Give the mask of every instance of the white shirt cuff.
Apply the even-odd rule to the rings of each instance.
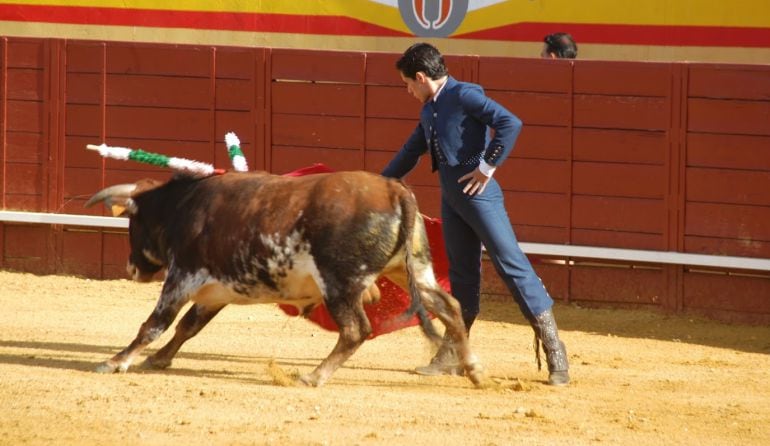
[[[487,177],[491,177],[496,169],[496,167],[494,166],[489,165],[486,161],[482,159],[480,162],[479,167],[480,172]]]

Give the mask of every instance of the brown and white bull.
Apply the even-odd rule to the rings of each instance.
[[[174,337],[162,348],[145,360],[146,367],[167,368],[184,342],[195,335],[227,304],[281,303],[294,305],[305,312],[323,302],[340,330],[336,346],[315,370],[299,379],[307,385],[320,386],[350,357],[372,331],[363,307],[365,296],[377,295],[375,281],[382,274],[409,292],[412,302],[406,316],[418,313],[424,333],[434,340],[439,339],[423,308],[433,313],[446,326],[446,333],[456,344],[459,357],[468,377],[478,386],[481,379],[481,367],[469,348],[457,301],[440,287],[434,276],[424,225],[413,194],[402,182],[366,172],[344,172],[286,177],[257,172],[230,173],[202,178],[177,176],[164,183],[151,180],[109,187],[95,194],[85,206],[102,201],[109,207],[119,207],[130,218],[129,233],[131,251],[127,269],[136,281],[147,281],[165,267],[167,273],[157,305],[129,346],[96,368],[98,372],[125,372],[139,353],[170,326],[185,303],[194,303],[177,325]]]

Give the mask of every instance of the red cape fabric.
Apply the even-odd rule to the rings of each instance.
[[[366,304],[364,308],[372,327],[372,333],[369,337],[370,339],[402,328],[417,325],[419,322],[416,316],[406,320],[401,316],[407,309],[411,300],[408,294],[388,279],[380,278],[377,283],[381,293],[381,300],[375,304]],[[448,293],[450,289],[448,274],[448,261],[444,248],[441,220],[423,216],[433,260],[433,266],[437,281]],[[310,314],[308,319],[321,327],[330,331],[338,331],[338,327],[329,314],[327,308],[323,304],[316,307]],[[284,175],[289,176],[300,176],[334,171],[321,163],[296,170]],[[300,314],[296,307],[290,305],[281,304],[280,307],[287,315],[296,316]]]

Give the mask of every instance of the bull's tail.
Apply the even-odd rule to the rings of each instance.
[[[422,302],[422,295],[415,278],[414,264],[415,260],[414,255],[414,245],[413,240],[418,210],[415,197],[409,189],[404,186],[404,191],[400,196],[400,205],[402,213],[401,226],[400,230],[404,237],[405,249],[405,263],[409,293],[411,297],[410,305],[403,316],[408,319],[416,314],[418,318],[422,331],[437,345],[441,342],[441,336],[437,333],[425,308]]]

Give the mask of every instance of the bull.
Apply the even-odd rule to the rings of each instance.
[[[423,332],[436,343],[439,337],[425,312],[426,308],[445,325],[445,336],[454,341],[463,369],[474,384],[480,385],[482,370],[476,356],[471,353],[457,301],[440,287],[434,276],[426,233],[413,193],[400,181],[365,172],[338,172],[295,177],[277,176],[263,172],[230,173],[199,178],[179,174],[167,181],[148,180],[108,187],[87,200],[86,207],[101,202],[129,218],[130,253],[127,269],[135,281],[150,281],[161,269],[167,272],[158,302],[131,344],[95,369],[100,373],[125,372],[140,352],[169,328],[188,301],[193,304],[176,326],[174,337],[164,346],[145,360],[144,366],[161,369],[168,367],[183,343],[194,336],[228,304],[280,303],[293,305],[306,314],[322,302],[338,326],[340,335],[332,351],[313,371],[298,378],[304,385],[321,386],[361,346],[372,330],[362,304],[378,295],[374,280],[384,275],[409,293],[412,302],[404,317],[419,316]]]

